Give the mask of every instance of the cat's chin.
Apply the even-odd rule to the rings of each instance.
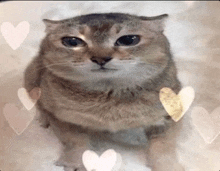
[[[118,69],[110,68],[100,67],[102,68],[96,69],[91,69],[91,72],[113,72],[118,71]]]
[[[123,100],[124,99],[130,100],[138,98],[143,89],[143,84],[146,82],[143,80],[139,80],[133,81],[136,79],[120,78],[102,78],[104,79],[94,80],[88,80],[81,82],[80,81],[81,88],[88,92],[103,92],[109,95],[107,96],[110,97],[115,97],[115,98]]]

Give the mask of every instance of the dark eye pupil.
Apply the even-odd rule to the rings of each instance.
[[[75,47],[81,45],[85,44],[84,43],[81,39],[73,37],[66,37],[62,38],[62,44],[68,47]]]
[[[123,36],[119,38],[116,42],[116,45],[118,46],[122,46],[137,45],[135,44],[139,43],[140,39],[140,37],[135,35],[126,35],[128,36]]]

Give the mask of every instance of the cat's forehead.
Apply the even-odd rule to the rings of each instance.
[[[63,31],[66,30],[67,32],[71,32],[71,31],[76,29],[80,34],[85,36],[90,39],[93,39],[94,42],[102,42],[109,38],[108,37],[118,33],[122,30],[128,28],[132,30],[136,30],[139,26],[140,19],[138,19],[138,17],[120,13],[107,13],[105,14],[94,14],[84,15],[61,21],[61,25]]]
[[[58,21],[54,21],[46,19],[43,20],[46,25],[46,32],[50,34],[62,33],[66,31],[71,31],[72,28],[79,29],[86,27],[96,31],[98,30],[102,32],[103,31],[108,31],[114,26],[116,26],[118,32],[119,30],[123,28],[129,28],[129,30],[137,30],[142,31],[148,29],[155,32],[163,32],[164,20],[169,15],[165,14],[161,15],[152,17],[139,16],[122,13],[94,13],[96,14],[91,14],[83,15],[72,18],[62,20]]]
[[[127,14],[117,13],[108,13],[104,14],[94,14],[84,15],[72,18],[70,21],[75,22],[79,24],[85,24],[89,26],[96,26],[109,23],[110,24],[117,24],[129,22],[133,21],[137,21],[138,19],[138,17]]]
[[[136,16],[128,15],[129,14],[115,13],[107,13],[105,14],[94,14],[84,15],[65,20],[63,22],[66,26],[71,27],[83,28],[83,26],[85,27],[89,27],[90,29],[95,31],[100,30],[101,32],[104,31],[108,31],[112,28],[113,24],[115,26],[117,26],[117,31],[120,31],[121,28],[127,26],[131,28],[137,27],[139,24],[140,19]]]

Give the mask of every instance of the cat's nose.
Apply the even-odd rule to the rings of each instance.
[[[94,57],[94,56],[90,58],[91,61],[98,64],[98,65],[103,66],[113,58],[109,56],[105,57]]]

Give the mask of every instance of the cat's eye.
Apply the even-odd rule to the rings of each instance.
[[[82,39],[75,37],[63,37],[62,39],[62,43],[64,46],[71,47],[81,47],[86,45],[86,44]]]
[[[136,35],[126,35],[121,37],[116,41],[115,46],[132,46],[138,44],[140,41],[140,36]]]

